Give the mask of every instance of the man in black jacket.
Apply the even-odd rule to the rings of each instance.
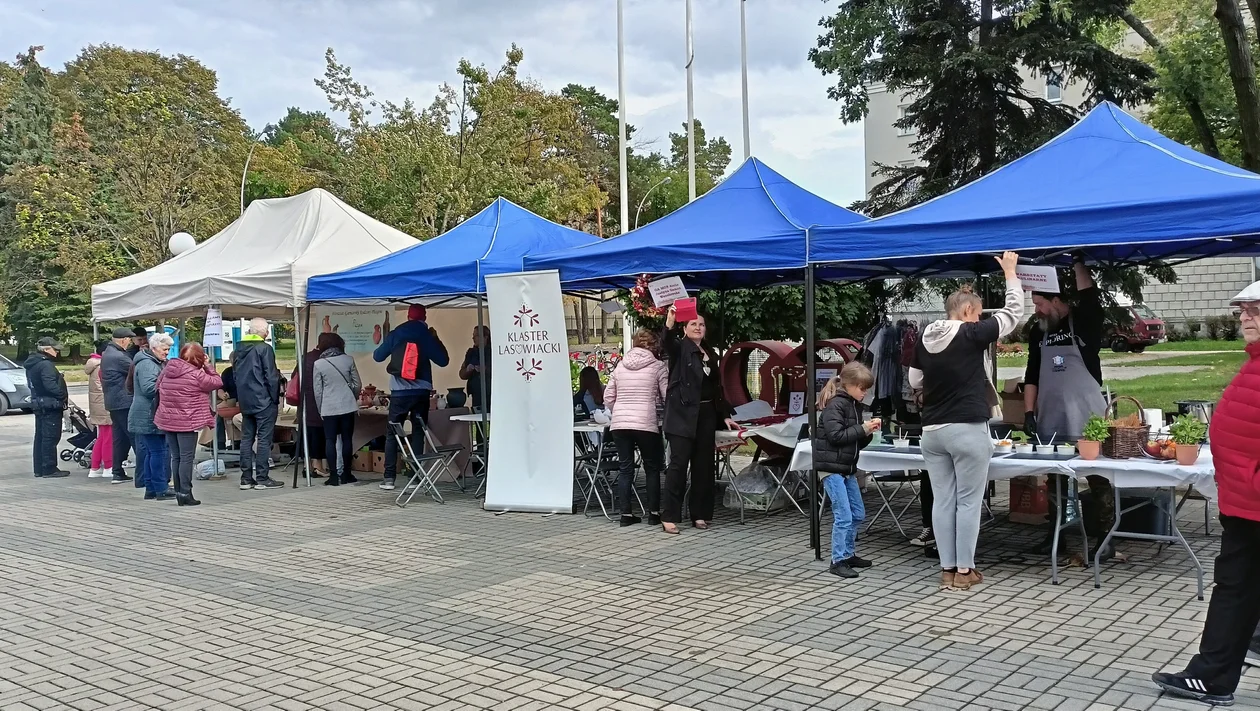
[[[132,477],[125,473],[124,462],[132,446],[128,433],[128,417],[132,401],[132,394],[127,387],[127,377],[132,364],[132,355],[127,351],[133,344],[134,333],[132,329],[119,327],[113,331],[111,341],[104,350],[99,370],[106,410],[110,413],[113,440],[112,453],[112,484],[120,484],[132,481]],[[142,462],[137,461],[137,473],[142,475]],[[142,487],[143,476],[136,476],[137,485]]]
[[[231,362],[242,420],[240,459],[241,477],[240,490],[282,488],[283,484],[269,477],[269,459],[278,411],[280,392],[280,376],[273,348],[264,340],[270,331],[266,319],[256,318],[251,321],[247,332],[232,353]]]
[[[57,449],[62,433],[62,414],[68,402],[68,392],[63,375],[57,370],[54,361],[58,357],[61,346],[54,338],[46,337],[38,341],[36,352],[30,355],[24,364],[31,393],[35,420],[35,433],[33,445],[33,469],[35,478],[58,478],[68,476],[68,472],[57,467]]]

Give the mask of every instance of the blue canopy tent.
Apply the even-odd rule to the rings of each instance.
[[[1260,255],[1260,176],[1204,155],[1167,138],[1106,101],[1071,128],[1030,153],[969,184],[920,205],[861,223],[822,227],[811,230],[809,261],[818,265],[818,278],[830,279],[965,274],[993,271],[990,255],[1009,248],[1035,261],[1066,264],[1067,254],[1081,249],[1098,261],[1140,263],[1231,255]]]
[[[350,303],[417,302],[485,294],[485,275],[521,271],[523,258],[531,252],[546,252],[577,247],[601,241],[595,236],[554,223],[500,197],[480,212],[443,234],[414,246],[346,271],[310,278],[306,295],[309,301]]]
[[[1110,103],[1101,103],[1074,126],[1032,152],[971,183],[925,203],[865,222],[812,229],[806,283],[807,319],[812,317],[814,280],[969,275],[994,271],[992,255],[1010,249],[1035,262],[1066,265],[1072,252],[1083,251],[1096,261],[1141,264],[1162,260],[1173,263],[1215,256],[1260,256],[1260,176],[1216,160],[1166,138]],[[820,524],[815,499],[811,517],[811,542],[821,558]],[[807,334],[807,367],[812,373],[814,333]],[[813,378],[808,378],[808,402],[815,398]],[[811,427],[816,426],[814,409],[810,410]]]
[[[866,220],[863,216],[831,203],[803,189],[754,158],[749,158],[732,174],[703,196],[670,214],[631,232],[587,246],[544,254],[536,250],[525,261],[527,269],[558,269],[563,287],[570,292],[630,287],[640,274],[681,275],[689,288],[732,288],[762,286],[801,278],[806,260],[806,231],[815,224],[840,225]]]

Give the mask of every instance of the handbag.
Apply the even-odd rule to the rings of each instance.
[[[293,377],[288,381],[285,392],[285,400],[287,404],[295,406],[301,404],[301,392],[299,382],[296,369]]]

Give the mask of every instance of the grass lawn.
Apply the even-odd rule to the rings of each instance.
[[[1147,352],[1172,351],[1183,351],[1244,350],[1245,342],[1241,339],[1234,341],[1211,340],[1204,339],[1179,342],[1168,342],[1156,344],[1147,348]]]
[[[1168,412],[1176,412],[1176,400],[1218,400],[1228,384],[1238,372],[1245,358],[1244,354],[1230,354],[1187,356],[1158,360],[1155,365],[1197,365],[1206,367],[1193,373],[1154,375],[1124,381],[1113,381],[1109,383],[1114,394],[1135,397],[1145,408],[1158,408]],[[1129,412],[1122,406],[1122,414]]]
[[[1245,352],[1206,353],[1168,357],[1154,360],[1118,362],[1110,365],[1113,367],[1152,367],[1175,366],[1231,366],[1237,370],[1247,358]]]

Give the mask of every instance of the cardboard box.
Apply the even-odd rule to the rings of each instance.
[[[371,453],[366,450],[361,450],[354,453],[353,458],[352,467],[354,471],[367,473],[372,471],[372,462]]]
[[[374,451],[370,453],[371,459],[371,471],[378,473],[384,473],[385,469],[385,456],[384,452],[378,451]]]
[[[1005,381],[1002,392],[999,393],[1001,402],[1003,422],[1005,424],[1022,426],[1024,423],[1025,409],[1022,377],[1017,379],[1009,379]]]
[[[1033,525],[1045,524],[1048,520],[1048,491],[1045,476],[1023,476],[1010,479],[1010,514],[1009,518],[1012,522]]]

